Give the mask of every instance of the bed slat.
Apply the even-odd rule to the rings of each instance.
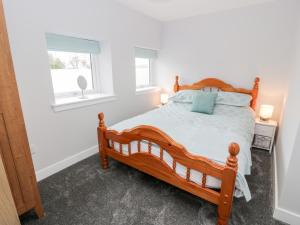
[[[128,146],[128,154],[130,157],[131,153],[131,143],[129,143]]]
[[[123,154],[122,144],[120,142],[119,145],[120,153]]]
[[[152,143],[150,142],[148,142],[148,153],[151,154]]]
[[[160,147],[160,160],[163,161],[163,149],[164,148]]]
[[[141,144],[139,140],[138,143],[138,152],[141,152]]]
[[[204,174],[203,172],[202,177],[202,187],[205,188],[206,188],[206,186],[207,174]]]
[[[174,158],[173,160],[173,164],[172,168],[173,166],[173,170],[176,174],[176,162]]]
[[[190,181],[190,168],[187,168],[186,180],[189,181]]]

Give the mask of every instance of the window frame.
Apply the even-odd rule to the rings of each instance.
[[[95,94],[99,94],[100,92],[100,54],[92,53],[85,53],[90,55],[91,71],[92,79],[92,83],[93,89],[84,91],[84,94],[88,95]],[[54,88],[52,81],[52,78],[51,69],[50,67],[50,72],[52,87],[53,92],[55,99],[76,97],[80,97],[81,96],[81,92],[80,90],[76,91],[69,91],[57,93],[55,93]],[[61,52],[63,51],[55,50],[49,50],[48,48],[48,51],[54,51]],[[71,53],[78,53],[76,52],[68,52]]]
[[[138,58],[143,59],[147,59],[149,62],[149,84],[147,85],[143,85],[137,86],[136,82],[137,78],[136,67],[136,61],[135,64],[135,84],[136,90],[148,88],[153,86],[153,77],[152,73],[153,67],[153,60],[152,58],[140,57],[135,57],[134,59],[136,60]]]

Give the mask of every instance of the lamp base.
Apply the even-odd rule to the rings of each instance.
[[[267,122],[271,119],[270,118],[266,118],[260,117],[260,120],[266,122]]]

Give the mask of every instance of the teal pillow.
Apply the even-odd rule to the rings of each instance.
[[[191,110],[192,112],[196,112],[208,114],[213,114],[215,104],[216,100],[218,94],[213,92],[199,92],[193,96],[192,106]]]

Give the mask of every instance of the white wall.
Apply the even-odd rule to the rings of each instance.
[[[161,25],[157,20],[151,19],[114,2],[109,0],[91,0],[87,1],[73,0],[53,0],[49,1],[31,0],[22,1],[16,0],[4,0],[5,12],[14,65],[30,144],[34,146],[35,154],[33,158],[36,170],[40,170],[91,147],[97,145],[96,129],[98,124],[97,113],[104,110],[108,125],[128,117],[145,111],[153,107],[158,101],[158,94],[135,95],[134,46],[143,46],[155,49],[160,49]],[[108,42],[110,49],[114,89],[118,100],[105,103],[58,113],[54,113],[50,106],[53,100],[51,82],[45,38],[45,32],[49,32],[93,39]]]
[[[289,81],[288,90],[285,97],[285,105],[281,121],[280,126],[279,132],[276,145],[277,149],[277,159],[279,160],[278,165],[278,174],[280,182],[279,183],[279,194],[281,191],[283,182],[288,169],[290,159],[292,155],[300,119],[299,113],[300,109],[300,75],[300,47],[299,52],[295,57],[292,73],[292,75]],[[299,40],[299,48],[300,46],[300,38]]]
[[[278,200],[274,215],[279,219],[283,219],[291,224],[300,224],[300,201],[299,203],[300,196],[299,189],[300,191],[299,173],[300,151],[300,100],[299,102],[300,96],[300,15],[298,15],[297,22],[298,20],[297,31],[298,29],[297,41],[295,47],[295,56],[293,62],[292,76],[289,82],[289,87],[286,99],[285,108],[283,112],[281,124],[276,145],[277,173],[277,181],[278,185],[277,198]],[[300,1],[296,7],[300,11]]]
[[[293,149],[292,156],[289,163],[288,170],[285,177],[283,186],[282,191],[279,195],[279,201],[278,203],[279,207],[283,208],[289,211],[290,212],[297,214],[298,220],[298,225],[300,222],[300,201],[299,203],[300,196],[299,189],[300,191],[299,172],[300,148],[300,126],[298,126],[298,130],[296,136]]]
[[[159,55],[159,63],[157,71],[158,81],[162,86],[168,86],[173,83],[175,74],[180,74],[182,83],[191,83],[208,76],[220,78],[234,85],[247,88],[251,88],[256,74],[261,77],[261,87],[259,95],[260,102],[275,105],[275,109],[274,118],[278,119],[281,111],[283,98],[285,91],[290,69],[291,53],[293,47],[295,28],[294,16],[298,12],[294,7],[296,1],[276,1],[268,3],[210,14],[198,16],[176,21],[164,23],[162,46]]]

